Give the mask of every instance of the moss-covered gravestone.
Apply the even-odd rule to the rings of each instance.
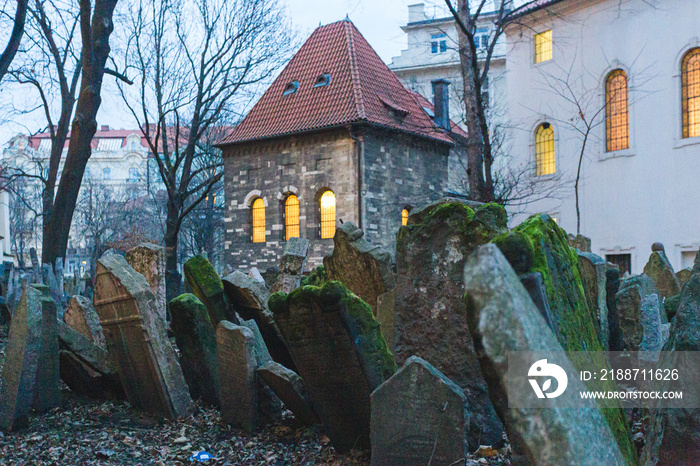
[[[149,284],[156,298],[156,305],[158,312],[162,313],[164,318],[166,317],[166,308],[167,304],[166,299],[166,260],[165,248],[151,243],[142,243],[126,252],[126,260],[136,271],[144,276]]]
[[[193,405],[181,368],[167,335],[166,322],[156,308],[156,299],[146,279],[131,267],[121,255],[112,254],[102,257],[97,264],[97,273],[94,296],[94,304],[100,319],[110,355],[113,359],[129,402],[134,408],[169,418],[179,417],[190,413]]]
[[[396,371],[396,365],[368,305],[337,281],[326,283],[323,287],[307,286],[297,289],[288,295],[277,293],[270,298],[269,304],[301,376],[308,390],[312,402],[334,447],[340,452],[345,452],[353,448],[368,448],[370,428],[370,393]]]
[[[471,417],[468,440],[470,450],[475,450],[482,444],[499,448],[503,443],[503,428],[493,408],[477,359],[465,316],[463,273],[465,259],[478,246],[506,230],[507,215],[502,206],[487,204],[474,209],[460,202],[447,202],[441,201],[419,210],[408,218],[408,224],[400,229],[397,238],[397,284],[394,304],[393,333],[394,352],[397,363],[402,364],[411,356],[419,356],[434,366],[465,391]]]
[[[169,302],[169,308],[171,319],[171,328],[175,336],[176,343],[180,351],[180,363],[191,394],[194,399],[200,398],[207,403],[214,405],[219,405],[218,389],[219,385],[218,378],[216,340],[215,333],[206,308],[194,294],[184,294]]]
[[[600,340],[607,349],[609,344],[609,329],[606,286],[606,264],[605,260],[598,256],[589,252],[577,251],[581,272],[581,276],[585,295],[588,302],[589,309],[593,310],[596,317],[596,329]]]
[[[304,272],[309,246],[309,239],[294,237],[286,241],[280,263],[279,269],[275,278],[275,282],[270,288],[271,293],[279,292],[288,293],[300,286],[301,279]]]
[[[202,256],[196,255],[187,260],[183,266],[185,277],[192,291],[197,297],[207,308],[213,328],[217,328],[218,324],[223,320],[228,320],[237,324],[239,320],[229,312],[227,301],[224,292],[223,284],[221,279],[214,269],[210,262]]]
[[[496,237],[493,241],[499,248],[511,265],[518,273],[541,272],[552,314],[552,322],[555,335],[565,351],[606,351],[605,345],[601,341],[596,330],[596,317],[593,310],[589,308],[583,286],[576,250],[569,247],[566,233],[548,214],[535,214],[508,233]],[[617,440],[623,455],[627,458],[635,458],[636,454],[629,436],[629,429],[623,409],[606,408],[602,410]]]
[[[660,293],[659,298],[664,298],[676,295],[680,292],[680,283],[674,271],[672,266],[665,253],[663,244],[657,242],[652,245],[652,252],[647,263],[644,268],[644,273],[651,277]]]

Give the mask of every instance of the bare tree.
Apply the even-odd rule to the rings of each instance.
[[[29,0],[17,0],[17,5],[13,21],[13,25],[8,42],[4,50],[0,56],[0,82],[5,75],[18,50],[24,33],[26,16],[28,3]]]
[[[288,56],[293,45],[281,5],[275,0],[196,0],[192,2],[165,0],[161,2],[139,2],[132,7],[130,18],[130,33],[126,55],[127,69],[135,72],[139,90],[134,96],[120,86],[124,100],[143,132],[157,164],[157,169],[167,194],[166,226],[163,241],[167,252],[168,296],[175,294],[179,286],[178,263],[178,238],[183,221],[211,192],[223,176],[223,164],[218,150],[212,150],[211,143],[222,135],[221,129],[229,122],[239,119],[242,108],[248,103],[256,85],[268,79]],[[194,163],[200,156],[205,163]]]

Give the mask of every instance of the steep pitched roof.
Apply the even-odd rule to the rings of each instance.
[[[239,125],[218,144],[222,146],[242,142],[317,130],[357,122],[365,122],[411,133],[449,143],[453,142],[450,136],[436,126],[412,95],[384,63],[357,29],[352,22],[345,20],[317,28]],[[330,84],[314,88],[317,78],[322,74],[330,74]],[[288,84],[297,81],[299,86],[295,93],[282,95]]]

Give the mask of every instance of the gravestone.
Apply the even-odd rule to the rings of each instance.
[[[259,419],[258,414],[258,392],[255,371],[257,364],[255,357],[255,336],[249,328],[243,326],[239,326],[227,321],[222,321],[216,329],[220,389],[221,419],[227,424],[252,432],[257,428]]]
[[[42,308],[41,331],[40,345],[38,355],[38,362],[32,406],[38,413],[43,413],[61,405],[58,338],[57,329],[57,313],[56,304],[51,295],[51,291],[47,285],[32,285],[31,287],[43,294],[40,303]]]
[[[468,427],[468,406],[462,390],[430,364],[419,357],[414,356],[409,358],[404,366],[374,391],[371,396],[371,441],[372,445],[371,464],[377,466],[432,465],[449,465],[461,463],[462,459],[466,457],[466,450],[464,441]]]
[[[652,279],[658,289],[660,294],[659,298],[664,298],[676,295],[680,292],[680,284],[671,264],[665,253],[663,244],[657,242],[652,245],[652,252],[647,263],[644,268],[644,273]]]
[[[171,316],[171,328],[174,334],[177,346],[180,351],[180,364],[191,395],[193,399],[201,398],[204,402],[215,406],[219,405],[218,389],[219,385],[218,380],[216,336],[206,308],[194,294],[184,294],[169,302],[169,312]]]
[[[62,319],[63,307],[62,300],[63,298],[59,288],[58,280],[51,265],[47,264],[42,264],[42,281],[40,283],[48,287],[48,296],[55,301],[57,309],[60,309],[58,317]]]
[[[394,305],[394,355],[398,364],[402,364],[411,356],[418,356],[429,362],[464,390],[469,404],[471,418],[467,443],[475,449],[481,444],[500,448],[503,443],[503,427],[494,410],[478,362],[465,315],[463,272],[465,258],[478,246],[506,232],[507,215],[502,206],[487,204],[474,210],[461,202],[440,202],[411,215],[406,226],[401,227],[397,236],[396,264],[397,268],[397,284]]]
[[[364,231],[351,222],[346,222],[337,228],[333,239],[334,245],[332,254],[324,258],[323,263],[329,280],[339,280],[350,290],[370,305],[375,316],[377,315],[377,300],[380,295],[393,289],[396,285],[396,278],[392,266],[391,254],[383,250],[379,246],[370,244],[364,237]]]
[[[285,343],[282,339],[267,304],[270,295],[266,286],[240,271],[235,271],[222,279],[225,293],[228,300],[239,315],[245,320],[254,320],[262,336],[273,359],[289,368],[294,368],[293,362]]]
[[[0,380],[0,430],[11,431],[28,425],[28,416],[33,400],[33,395],[35,390],[42,341],[42,318],[43,314],[42,293],[31,287],[26,287],[13,316],[5,351],[5,359]]]
[[[680,287],[682,288],[684,284],[688,281],[692,274],[692,268],[684,268],[675,273],[678,280]]]
[[[550,329],[553,329],[552,319],[553,320],[541,272],[533,272],[520,275],[520,281],[536,306]]]
[[[256,376],[256,386],[258,391],[257,402],[259,421],[273,421],[278,420],[281,416],[282,408],[280,399],[274,393],[260,378]],[[255,321],[253,319],[242,321],[241,325],[250,329],[254,337],[254,341],[255,371],[261,366],[269,363],[273,361],[267,347],[262,335]]]
[[[126,260],[134,269],[137,272],[144,276],[149,284],[156,298],[156,305],[158,312],[163,314],[163,318],[166,318],[166,310],[167,306],[166,297],[165,268],[165,248],[151,243],[142,243],[126,252]]]
[[[183,374],[167,335],[166,322],[157,310],[155,297],[146,279],[131,267],[121,255],[112,254],[101,258],[97,264],[94,304],[100,319],[109,352],[119,373],[121,381],[129,401],[134,408],[169,418],[175,418],[188,414],[193,406]]]
[[[467,260],[464,269],[464,279],[469,327],[475,342],[482,350],[479,354],[479,361],[489,386],[489,391],[500,416],[504,421],[513,450],[515,464],[571,465],[583,463],[613,465],[634,464],[636,454],[625,430],[622,439],[627,455],[622,454],[608,423],[594,400],[577,401],[576,408],[569,397],[550,398],[546,409],[534,408],[509,409],[509,392],[505,384],[517,382],[508,378],[508,352],[516,351],[521,352],[537,351],[561,353],[564,349],[547,325],[504,256],[494,244],[480,246]],[[560,366],[568,375],[568,390],[581,391],[586,390],[576,368],[568,359],[562,358]],[[520,390],[531,390],[526,377],[522,378]]]
[[[395,372],[396,366],[383,338],[369,306],[345,288],[339,281],[328,282],[321,287],[307,286],[295,290],[288,295],[280,293],[271,296],[269,304],[308,392],[311,400],[335,449],[344,453],[352,448],[369,448],[370,408],[369,398],[372,391]]]
[[[606,302],[608,310],[609,339],[607,346],[609,349],[613,347],[613,335],[619,335],[619,323],[617,319],[617,312],[616,295],[619,290],[621,281],[619,268],[615,265],[610,263],[606,263]]]
[[[577,251],[578,260],[581,271],[581,279],[589,309],[593,310],[596,317],[596,330],[601,341],[607,350],[609,343],[609,330],[607,300],[606,270],[607,268],[605,260],[598,256],[589,252]]]
[[[229,311],[221,279],[207,259],[201,256],[197,255],[187,260],[184,265],[184,271],[185,277],[192,291],[207,308],[213,328],[216,329],[220,321],[227,320],[238,323],[238,319]]]
[[[68,307],[63,317],[63,321],[71,327],[82,334],[88,339],[97,345],[106,348],[106,344],[98,316],[91,301],[87,298],[82,296],[73,296],[69,302]]]
[[[569,246],[582,252],[591,253],[591,243],[592,245],[591,239],[583,235],[579,234],[575,236],[572,234],[568,234],[567,238]]]
[[[293,371],[275,362],[271,361],[258,368],[256,372],[259,377],[281,400],[288,409],[294,414],[295,418],[306,425],[313,425],[319,422],[318,418],[309,399],[306,389],[303,384],[301,378]]]
[[[259,270],[255,267],[252,267],[249,272],[249,276],[258,282],[261,283],[266,286],[265,281],[262,275]],[[230,269],[230,271],[224,275],[228,275],[234,271]]]
[[[642,329],[642,336],[637,349],[632,350],[648,353],[640,355],[640,358],[655,362],[658,361],[659,352],[662,348],[665,342],[664,333],[659,316],[659,299],[657,295],[653,294],[643,297],[641,304],[641,312],[640,325]],[[662,324],[667,326],[670,324]]]
[[[388,291],[377,297],[377,301],[376,318],[380,325],[381,332],[385,340],[390,351],[394,352],[394,318],[395,312],[394,308],[396,292],[396,287],[390,291]]]
[[[275,283],[270,288],[270,293],[282,292],[287,294],[299,287],[303,274],[309,247],[309,240],[303,238],[293,237],[286,242],[280,262],[279,270],[275,278]]]

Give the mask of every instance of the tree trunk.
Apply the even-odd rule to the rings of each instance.
[[[17,9],[15,14],[13,30],[12,30],[8,44],[0,57],[0,81],[6,73],[19,48],[24,31],[27,10],[28,0],[17,0]]]
[[[166,230],[164,236],[164,242],[166,258],[166,300],[169,302],[180,294],[181,290],[181,277],[178,270],[178,240],[180,225],[179,214],[180,208],[171,200],[169,200],[166,221]]]
[[[81,58],[83,71],[80,88],[68,151],[52,212],[48,224],[51,240],[45,239],[44,262],[54,264],[57,258],[65,258],[71,224],[86,165],[91,155],[91,143],[97,128],[96,115],[101,103],[100,95],[106,61],[110,53],[109,38],[114,28],[112,17],[117,0],[96,0],[91,25],[90,20],[91,2],[87,0],[80,0],[81,18],[81,33],[83,41]]]

